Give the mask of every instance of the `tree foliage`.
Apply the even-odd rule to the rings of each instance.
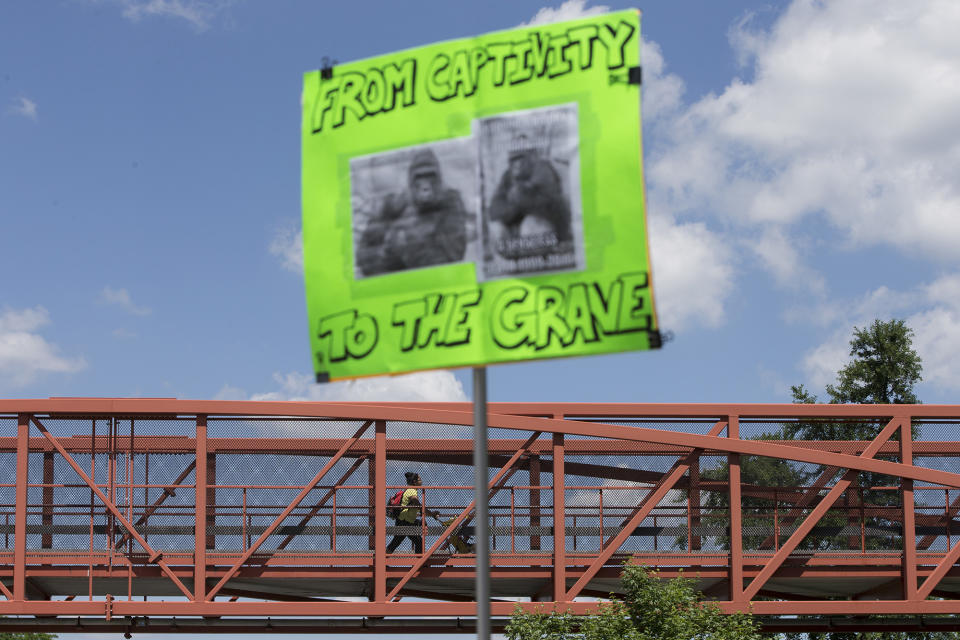
[[[837,372],[835,383],[826,386],[828,403],[891,404],[919,403],[914,387],[922,378],[922,362],[912,345],[913,331],[901,320],[882,321],[878,319],[863,328],[854,327],[849,349],[850,361]],[[800,549],[844,550],[865,549],[900,549],[903,542],[897,519],[903,494],[899,491],[879,488],[899,485],[899,479],[876,473],[860,472],[845,499],[863,504],[863,537],[849,535],[849,518],[841,509],[829,511],[799,545]],[[802,420],[785,423],[777,430],[759,435],[758,439],[849,440],[873,440],[885,424],[881,421]],[[746,486],[779,487],[785,494],[789,485],[810,485],[824,472],[824,468],[811,468],[775,458],[741,456],[741,481]],[[960,638],[960,634],[937,632],[816,632],[807,634],[787,634],[788,640],[944,640]],[[769,500],[745,494],[742,499],[745,548],[754,548],[762,536],[750,535],[751,525],[770,523],[752,514],[770,511]],[[794,403],[817,403],[819,399],[802,384],[791,388]],[[724,518],[722,511],[729,503],[728,493],[712,492],[707,497],[707,506],[721,509],[716,518]],[[703,479],[726,481],[729,472],[725,464],[702,472]],[[724,538],[718,542],[724,546],[729,542]],[[759,543],[766,549],[769,540]]]
[[[901,320],[882,321],[878,319],[864,328],[854,327],[849,352],[852,360],[838,371],[836,382],[826,387],[830,403],[917,403],[914,385],[921,380],[921,360],[912,346],[912,330]],[[850,529],[851,519],[838,508],[823,516],[815,529],[800,542],[800,549],[854,549],[863,546],[868,550],[899,548],[902,541],[896,532],[897,524],[889,519],[900,508],[901,492],[883,488],[897,485],[898,479],[877,473],[860,472],[844,498],[847,508],[863,503],[863,536],[839,532]],[[883,422],[864,420],[834,420],[813,419],[783,423],[777,430],[759,435],[757,439],[796,440],[872,440],[884,426]],[[768,457],[742,456],[741,461],[741,482],[747,485],[782,488],[808,486],[816,481],[825,470]],[[745,535],[752,525],[771,525],[759,514],[771,512],[774,500],[746,495],[742,499]],[[802,384],[791,387],[794,404],[818,403],[818,398]],[[707,496],[707,506],[723,510],[729,503],[729,495],[715,491]],[[704,479],[726,481],[728,472],[726,465],[702,472]],[[744,548],[753,549],[758,542],[764,548],[769,548],[770,538],[761,534],[754,539],[748,534],[744,536]],[[721,510],[716,517],[724,517]]]
[[[901,320],[882,321],[876,318],[871,325],[862,328],[854,327],[849,354],[852,360],[837,372],[836,383],[825,386],[830,404],[919,404],[914,388],[922,378],[922,362],[912,345],[913,331]],[[784,436],[790,438],[829,440],[872,440],[884,425],[876,422],[808,421],[795,423],[784,429]],[[958,638],[959,634],[940,632],[819,632],[806,634],[792,634],[787,638],[813,640],[948,640]],[[863,502],[876,507],[900,508],[901,492],[875,490],[870,487],[896,485],[899,480],[885,475],[861,472],[857,480]],[[815,403],[818,399],[801,384],[791,388],[794,403]],[[867,519],[866,525],[878,528],[893,525],[881,516]],[[881,540],[867,536],[866,545],[873,549]],[[894,546],[902,544],[902,540],[894,540]]]
[[[18,633],[0,633],[0,640],[55,640],[58,636],[54,634],[33,632],[22,632]]]
[[[913,386],[922,379],[922,362],[912,345],[913,332],[903,320],[894,319],[887,321],[876,319],[871,324],[862,328],[854,327],[849,352],[851,360],[837,372],[836,384],[826,385],[830,404],[890,404],[919,403]],[[873,440],[884,425],[879,421],[802,421],[785,426],[783,437],[813,440]],[[900,509],[901,492],[874,488],[897,485],[899,480],[889,476],[868,472],[860,472],[855,482],[859,499],[874,511],[865,524],[877,531],[896,527],[884,517],[884,508]],[[815,403],[818,399],[801,384],[791,388],[794,403]],[[865,543],[868,548],[878,548],[884,544],[898,546],[902,541],[888,540],[881,536],[867,536]]]
[[[922,379],[922,361],[912,346],[913,331],[901,320],[882,321],[877,319],[870,325],[863,328],[854,327],[849,354],[853,359],[838,371],[836,384],[826,385],[830,404],[915,404],[919,402],[913,387]],[[817,440],[869,439],[876,436],[876,426],[846,422],[801,422],[786,428],[784,435],[790,438]],[[791,388],[794,403],[815,403],[819,400],[801,384]]]
[[[791,461],[770,457],[742,455],[740,459],[741,485],[745,487],[754,486],[778,490],[781,507],[783,499],[796,492],[798,486],[803,485],[803,475]],[[747,490],[741,497],[742,522],[743,526],[742,537],[744,549],[770,549],[775,541],[767,532],[774,525],[769,515],[775,508],[777,492],[772,491],[762,495],[753,495]],[[729,520],[729,494],[725,491],[709,491],[706,496],[707,515],[701,519],[706,524],[715,528],[725,528]],[[727,483],[729,476],[729,467],[726,462],[716,467],[701,471],[701,480]],[[757,440],[782,440],[780,433],[764,433],[757,436]],[[729,549],[729,536],[725,535],[717,541],[721,547]]]
[[[750,614],[723,614],[715,603],[708,602],[695,588],[693,580],[682,577],[666,580],[660,578],[657,571],[646,567],[627,564],[622,577],[624,598],[613,598],[609,603],[599,603],[595,613],[585,616],[574,616],[568,613],[529,613],[517,611],[504,631],[508,640],[761,640],[757,624]]]
[[[828,385],[826,389],[833,403],[880,404],[916,404],[918,400],[914,392],[914,385],[921,380],[922,365],[920,357],[912,347],[913,331],[901,320],[881,321],[877,318],[870,327],[854,328],[854,336],[850,343],[850,355],[854,359],[838,371],[836,385]]]

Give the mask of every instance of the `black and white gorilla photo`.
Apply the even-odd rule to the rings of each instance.
[[[478,263],[478,279],[485,280],[503,277],[584,269],[581,211],[577,106],[573,103],[546,108],[506,113],[476,121],[474,131],[479,151],[479,176],[481,199],[482,259]]]
[[[471,138],[460,138],[350,159],[350,167],[354,273],[355,279],[445,264],[474,261],[477,243],[476,222],[476,148]]]

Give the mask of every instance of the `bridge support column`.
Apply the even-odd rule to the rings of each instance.
[[[741,493],[740,454],[728,454],[728,461],[729,470],[728,477],[729,484],[730,530],[730,563],[729,572],[730,592],[729,597],[731,601],[738,602],[744,600],[743,585],[742,510]],[[727,422],[728,437],[732,439],[739,439],[739,416],[730,415]]]
[[[558,602],[566,601],[566,574],[565,523],[565,489],[564,466],[564,437],[562,433],[554,433],[553,438],[552,454],[553,472],[553,527],[554,531],[553,544],[553,601]],[[555,419],[562,419],[562,416],[555,416]]]
[[[368,494],[368,505],[372,506],[376,504],[376,465],[374,456],[368,456],[366,460],[367,474],[367,483],[369,487]],[[369,512],[368,521],[369,534],[368,539],[368,550],[373,554],[375,549],[375,531],[378,515],[374,509]],[[368,590],[368,598],[372,601],[374,598],[372,584]]]
[[[26,538],[28,499],[28,481],[29,439],[30,417],[25,414],[20,414],[18,418],[15,501],[15,531],[13,581],[13,599],[17,601],[25,601],[26,585]]]
[[[206,598],[206,551],[209,540],[207,536],[207,499],[208,495],[207,478],[208,469],[207,438],[207,425],[206,416],[196,416],[195,448],[195,542],[194,577],[194,600],[198,602],[204,602]]]
[[[374,466],[374,512],[375,516],[374,531],[374,545],[373,598],[375,602],[381,603],[386,601],[386,477],[386,422],[378,419],[375,423],[375,433],[374,454],[372,462]]]
[[[207,523],[208,533],[206,539],[206,549],[211,550],[216,549],[216,535],[210,532],[215,527],[216,505],[217,501],[216,488],[217,481],[216,454],[210,453],[206,453],[206,471],[204,475],[207,492],[206,502],[207,512]]]
[[[688,508],[688,551],[700,551],[703,543],[699,533],[694,533],[694,531],[698,531],[701,524],[700,509],[701,497],[699,487],[700,477],[699,468],[699,455],[694,455],[691,460],[689,469]]]
[[[912,479],[902,478],[903,540],[903,565],[902,570],[903,600],[917,600],[917,544],[915,528],[915,514],[914,483]],[[902,419],[900,430],[900,447],[901,463],[905,465],[912,465],[912,421],[907,417]]]

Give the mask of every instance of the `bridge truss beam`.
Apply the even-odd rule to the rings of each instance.
[[[314,632],[473,630],[472,488],[469,483],[471,408],[464,404],[217,402],[162,399],[0,400],[0,462],[12,482],[0,485],[0,610],[0,630],[60,631],[136,627],[137,631]],[[960,422],[960,406],[522,404],[490,405],[490,463],[492,614],[504,618],[519,607],[587,613],[596,606],[593,598],[617,591],[620,568],[627,561],[657,567],[661,576],[696,575],[701,589],[727,612],[751,610],[771,629],[869,628],[871,614],[909,616],[901,624],[945,630],[960,611],[960,529],[954,521],[960,506],[960,442],[949,439]],[[784,425],[812,421],[866,424],[873,440],[812,442],[776,438]],[[409,468],[424,477],[420,517],[414,525],[391,521],[385,500]],[[798,485],[760,483],[749,471],[762,459],[792,470]],[[386,553],[386,538],[396,535],[418,538],[426,551]],[[882,486],[865,486],[864,478],[882,478]]]

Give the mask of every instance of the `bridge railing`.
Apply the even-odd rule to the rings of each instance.
[[[296,523],[281,525],[260,549],[323,554],[368,554],[374,552],[372,518],[380,517],[365,499],[370,485],[320,486],[315,491],[331,496],[323,506],[303,505],[290,512]],[[54,489],[54,502],[33,501],[27,505],[26,550],[84,551],[92,548],[97,551],[109,550],[111,537],[116,551],[137,545],[122,526],[101,504],[59,499],[60,494],[91,490],[83,484],[30,484],[30,489]],[[630,532],[621,553],[663,551],[712,554],[729,551],[729,506],[702,506],[696,511],[689,509],[686,495],[676,495],[676,502],[659,505]],[[865,488],[856,489],[847,503],[830,509],[808,535],[805,548],[836,551],[901,551],[903,547],[902,509],[891,504],[873,505],[864,496]],[[598,552],[606,539],[620,532],[624,521],[651,487],[576,485],[566,487],[568,497],[565,507],[565,549],[570,552]],[[241,498],[207,506],[207,535],[214,537],[217,551],[242,551],[251,545],[289,504],[288,499],[304,486],[248,485],[216,485],[211,488],[239,493]],[[490,507],[491,552],[512,554],[552,550],[554,509],[548,501],[532,506],[527,498],[531,491],[548,491],[546,486],[513,485],[500,489],[506,497]],[[193,505],[154,504],[147,491],[190,490],[192,485],[132,485],[115,492],[115,503],[153,548],[170,552],[193,550],[197,514]],[[798,528],[790,495],[807,491],[810,487],[792,487],[782,500],[773,490],[769,506],[742,509],[744,550],[773,553]],[[428,546],[447,528],[444,524],[470,506],[472,486],[426,486],[422,491],[426,501],[417,527],[398,525],[387,517],[386,535],[402,534],[419,535]],[[918,487],[915,509],[915,535],[933,538],[924,549],[949,549],[960,532],[960,524],[949,515],[949,506],[960,491],[933,487]],[[0,549],[14,549],[16,504],[0,504]],[[473,538],[474,526],[471,521],[457,529],[463,539]],[[470,555],[448,542],[438,553]],[[899,487],[871,487],[869,491],[899,494]],[[132,505],[125,497],[127,490],[135,496]],[[431,504],[432,497],[442,498],[442,504]],[[98,486],[108,493],[108,483]]]

